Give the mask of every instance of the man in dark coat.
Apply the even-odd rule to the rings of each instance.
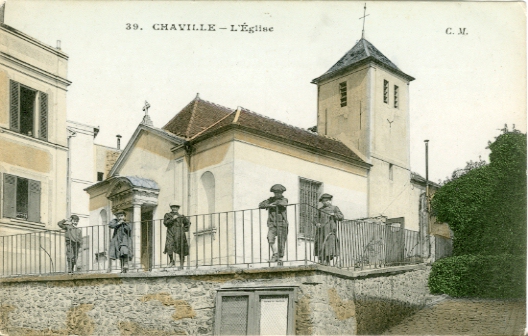
[[[274,193],[274,196],[263,201],[259,204],[259,208],[268,210],[268,221],[267,219],[268,233],[267,238],[271,249],[273,252],[272,261],[276,261],[280,264],[282,264],[282,259],[284,256],[284,252],[288,231],[287,210],[288,200],[283,195],[287,188],[279,184],[276,184],[271,187],[270,191]],[[277,236],[277,247],[275,247],[275,239]]]
[[[68,267],[68,272],[73,274],[77,261],[78,255],[82,242],[82,233],[81,229],[77,227],[80,218],[76,215],[72,215],[69,219],[64,219],[58,222],[58,226],[65,231],[66,254]]]
[[[188,218],[180,214],[179,212],[180,205],[174,202],[170,204],[171,212],[165,214],[163,222],[167,229],[166,243],[164,253],[168,254],[170,261],[169,267],[173,267],[175,265],[174,258],[174,253],[178,254],[180,259],[180,268],[183,269],[185,257],[189,255],[189,246],[187,241],[186,232],[188,232],[191,224]]]
[[[113,229],[113,235],[110,242],[109,258],[113,260],[120,259],[121,273],[126,273],[129,267],[128,262],[133,257],[132,232],[132,225],[125,221],[126,215],[125,211],[121,210],[114,213],[117,219],[113,219],[109,224],[109,227]]]
[[[344,219],[343,214],[337,206],[333,206],[331,202],[333,196],[325,193],[318,199],[323,205],[318,209],[315,238],[314,247],[314,255],[318,257],[320,263],[328,265],[333,258],[339,256],[339,241],[337,237],[337,221],[340,221]]]

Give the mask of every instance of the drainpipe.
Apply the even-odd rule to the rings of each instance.
[[[188,162],[187,181],[187,216],[191,215],[190,214],[191,193],[190,186],[191,188],[191,166],[192,168],[191,160],[192,156],[193,148],[192,144],[188,141],[184,141],[184,148],[188,158]]]
[[[67,203],[66,208],[67,217],[68,219],[71,215],[71,187],[72,183],[71,172],[71,138],[76,136],[76,132],[72,131],[71,129],[67,128],[68,133],[67,140],[67,145],[68,149],[67,154]]]

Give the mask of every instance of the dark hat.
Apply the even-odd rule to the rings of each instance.
[[[285,192],[286,190],[286,189],[283,185],[279,184],[276,184],[272,186],[270,190],[272,192]]]
[[[126,212],[123,210],[118,210],[114,212],[114,215],[117,216],[118,214],[122,214],[126,215]]]
[[[331,199],[330,200],[334,197],[332,195],[325,193],[321,195],[319,199],[319,202],[323,202],[321,201],[325,198]]]

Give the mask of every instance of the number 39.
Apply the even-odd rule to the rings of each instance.
[[[138,24],[133,24],[127,23],[126,26],[126,30],[132,30],[130,29],[137,30],[139,28]]]

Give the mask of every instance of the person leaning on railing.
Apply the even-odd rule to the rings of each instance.
[[[319,200],[323,205],[318,210],[316,225],[316,229],[314,245],[314,255],[318,257],[320,263],[328,265],[333,258],[339,256],[339,241],[337,235],[337,221],[341,221],[345,218],[339,208],[331,203],[333,196],[326,193],[320,196]]]
[[[280,184],[276,184],[271,187],[270,191],[274,193],[274,196],[263,201],[259,204],[259,208],[268,210],[268,221],[267,219],[268,232],[267,239],[273,254],[271,261],[277,261],[280,265],[284,256],[285,245],[288,232],[287,209],[288,202],[287,198],[283,197],[283,192],[285,192],[286,188]],[[277,236],[277,247],[275,247],[275,239]]]
[[[76,215],[72,215],[69,219],[64,219],[58,222],[58,226],[62,229],[66,231],[65,233],[66,255],[68,267],[68,272],[73,274],[77,262],[78,254],[80,248],[82,243],[82,230],[77,227],[80,218]]]

